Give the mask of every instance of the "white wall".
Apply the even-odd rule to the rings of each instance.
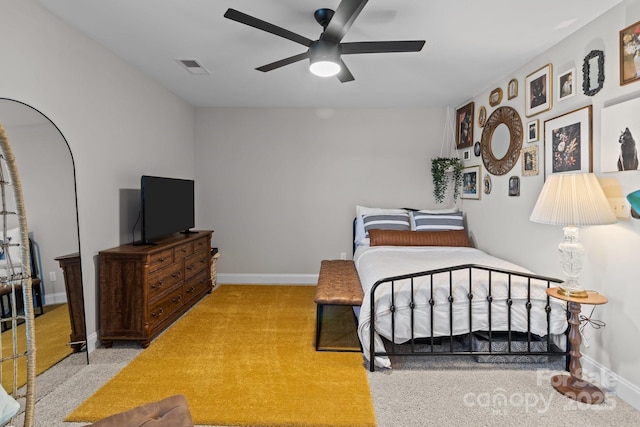
[[[602,108],[640,95],[640,83],[619,86],[618,34],[620,30],[640,20],[640,11],[637,1],[628,1],[583,28],[575,34],[473,98],[476,108],[485,105],[489,116],[493,110],[487,103],[490,90],[500,86],[506,92],[508,80],[516,77],[519,82],[519,96],[512,100],[504,100],[500,105],[510,105],[519,111],[525,128],[529,120],[540,119],[540,142],[526,145],[538,145],[540,153],[540,175],[532,177],[523,177],[521,163],[504,176],[492,176],[493,190],[490,195],[483,194],[480,201],[465,200],[463,206],[471,230],[479,246],[491,253],[519,263],[540,274],[563,277],[557,257],[557,245],[562,238],[562,227],[537,224],[528,220],[544,180],[544,121],[587,105],[593,105],[593,163],[596,176],[617,179],[624,195],[640,188],[640,170],[601,174],[600,161],[601,139],[601,114]],[[585,268],[580,280],[585,288],[597,290],[609,298],[608,304],[597,308],[593,317],[605,321],[607,327],[596,331],[585,329],[590,348],[583,347],[583,353],[595,364],[599,364],[622,379],[623,386],[640,392],[640,342],[636,339],[640,334],[640,291],[637,268],[640,251],[640,220],[625,219],[614,225],[582,228],[581,237],[586,249]],[[553,107],[550,111],[528,118],[524,115],[524,78],[549,62],[553,65],[554,80]],[[582,93],[582,65],[584,56],[595,48],[605,52],[605,81],[603,90],[591,98]],[[573,67],[579,75],[577,96],[557,102],[555,76]],[[508,197],[508,178],[515,175],[521,176],[521,197]],[[481,130],[476,122],[476,140],[480,139]],[[480,159],[473,157],[469,165],[482,163]],[[583,306],[583,313],[589,314],[591,307]]]
[[[439,155],[444,127],[445,109],[373,110],[257,109],[226,109],[212,108],[196,110],[196,181],[198,204],[196,221],[201,227],[214,229],[213,244],[221,249],[217,273],[221,281],[262,280],[248,275],[277,275],[269,280],[288,280],[286,275],[311,275],[317,275],[321,259],[338,259],[343,251],[350,259],[352,252],[352,223],[356,205],[387,207],[434,207],[430,174],[431,158]]]
[[[25,102],[41,111],[55,123],[67,139],[75,160],[77,177],[83,275],[88,334],[95,334],[97,309],[96,292],[96,257],[99,250],[119,245],[119,190],[123,188],[139,188],[140,175],[144,173],[190,178],[193,174],[193,108],[172,94],[127,65],[97,44],[73,30],[30,0],[5,0],[0,5],[0,50],[3,56],[0,71],[0,96]]]

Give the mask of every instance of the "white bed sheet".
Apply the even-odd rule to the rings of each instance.
[[[364,292],[364,299],[359,315],[358,333],[365,357],[370,358],[370,290],[378,280],[389,277],[466,264],[474,264],[531,274],[528,270],[474,248],[458,247],[425,247],[359,246],[354,255],[354,260]],[[461,335],[469,332],[468,270],[453,273],[453,288],[453,335]],[[447,299],[450,293],[448,275],[434,276],[434,309],[433,336],[447,336],[451,334],[449,323],[450,305]],[[488,285],[488,271],[473,270],[473,308],[472,331],[489,330]],[[395,343],[403,343],[411,338],[409,280],[395,283],[397,296],[394,302],[396,311],[395,330]],[[416,338],[431,336],[431,330],[428,277],[414,279],[414,286],[417,291],[415,301],[414,329]],[[492,286],[491,322],[493,331],[506,331],[508,306],[505,301],[508,297],[507,276],[493,273]],[[531,332],[542,337],[547,335],[547,325],[545,308],[547,300],[546,282],[534,280],[532,284],[531,297],[532,301]],[[391,340],[390,284],[386,284],[383,294],[378,290],[376,298],[376,326],[375,345],[378,350],[385,349],[380,336]],[[513,277],[512,282],[511,331],[527,332],[527,311],[525,305],[527,298],[527,286],[514,286],[526,280]],[[563,334],[567,327],[565,305],[560,301],[551,299],[551,334]],[[375,362],[378,367],[390,367],[389,358],[377,356]]]

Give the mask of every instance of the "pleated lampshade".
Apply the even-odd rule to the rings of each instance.
[[[595,175],[591,173],[582,173],[580,174],[553,174],[548,176],[539,196],[530,218],[531,221],[546,224],[569,226],[601,225],[615,223],[617,219]]]

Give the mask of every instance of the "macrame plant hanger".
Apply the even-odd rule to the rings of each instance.
[[[455,129],[453,119],[453,113],[451,107],[447,107],[446,114],[445,125],[441,144],[440,157],[447,157],[452,158],[457,157],[455,142]]]
[[[8,317],[3,317],[0,323],[4,326],[7,322],[11,329],[0,335],[1,353],[0,377],[3,386],[10,382],[11,386],[6,392],[15,400],[24,404],[24,427],[34,427],[36,375],[35,357],[36,353],[30,253],[29,249],[28,230],[22,190],[15,159],[4,129],[0,124],[0,193],[2,206],[1,217],[1,246],[5,255],[6,273],[0,276],[0,289],[9,295],[11,307]],[[7,235],[9,221],[15,222],[16,218],[19,231],[19,241],[12,241]],[[20,246],[21,260],[12,260],[9,248]],[[24,312],[20,313],[17,307],[16,292],[22,292]],[[26,383],[23,388],[19,382],[24,376],[18,373],[22,371],[26,371]],[[8,202],[12,196],[15,204],[15,211],[10,211],[12,208]],[[6,334],[11,336],[9,345],[4,342]],[[5,168],[10,179],[6,179]],[[24,321],[24,327],[18,327]]]

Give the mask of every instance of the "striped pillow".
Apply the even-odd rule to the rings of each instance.
[[[454,230],[460,230],[464,229],[463,216],[463,212],[441,213],[436,214],[434,213],[429,213],[421,211],[413,212],[413,216],[415,224],[415,230],[418,231]]]
[[[399,213],[395,214],[377,214],[363,215],[363,221],[367,239],[368,238],[370,229],[397,230],[410,230],[411,228],[410,221],[408,213]]]

